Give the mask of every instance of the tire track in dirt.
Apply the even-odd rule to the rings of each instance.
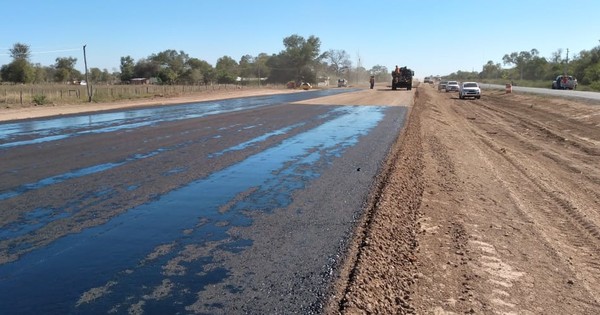
[[[586,282],[589,275],[593,276],[594,252],[589,252],[590,234],[583,238],[579,232],[573,233],[562,227],[574,224],[566,217],[545,215],[543,211],[566,214],[564,209],[526,176],[530,176],[549,192],[562,199],[576,202],[583,195],[583,206],[593,205],[595,193],[573,192],[574,186],[585,191],[594,188],[594,183],[565,166],[581,167],[586,165],[588,155],[575,147],[563,148],[564,143],[550,137],[529,124],[501,111],[488,110],[485,106],[492,106],[485,96],[481,100],[463,101],[445,93],[437,93],[432,89],[424,89],[420,93],[431,98],[422,113],[425,150],[425,192],[421,209],[424,217],[420,220],[422,232],[418,237],[417,271],[419,275],[412,296],[413,306],[418,313],[441,314],[472,313],[496,314],[523,313],[583,314],[599,312],[595,288],[591,282]],[[456,264],[453,256],[462,251],[454,247],[465,239],[467,243],[464,252],[466,265]],[[593,223],[597,215],[590,209],[581,209],[582,204],[573,203]],[[562,165],[543,156],[547,151],[569,162]],[[457,292],[457,279],[465,276],[463,297]],[[507,99],[501,109],[520,106]],[[506,160],[507,155],[520,166],[520,170]],[[593,125],[593,119],[586,113],[586,124]],[[537,116],[532,114],[532,118],[547,117],[545,113]],[[533,120],[544,127],[543,121]],[[545,129],[553,130],[554,126]]]
[[[537,189],[528,195],[515,190],[511,191],[516,203],[523,204],[519,200],[533,199],[538,200],[545,200],[544,204],[536,208],[522,207],[523,214],[542,224],[545,229],[537,228],[539,234],[543,234],[549,245],[563,259],[579,266],[574,272],[578,275],[578,280],[583,284],[598,303],[600,295],[596,289],[600,284],[599,270],[593,254],[600,252],[600,228],[592,219],[578,209],[589,209],[591,202],[574,198],[573,194],[563,188],[561,184],[564,180],[556,176],[562,176],[547,171],[548,166],[544,166],[513,148],[509,153],[503,146],[506,141],[494,141],[485,130],[480,128],[476,123],[471,123],[471,129],[485,145],[494,151],[507,162],[520,174],[521,181],[525,181]],[[479,108],[493,111],[505,116],[504,121],[516,119],[522,124],[529,126],[539,125],[529,119],[502,109],[498,109],[484,103]],[[560,140],[562,136],[544,127],[538,128],[552,138]],[[526,142],[516,133],[509,136],[522,142]],[[552,169],[565,167],[563,163],[557,163]],[[581,150],[587,154],[595,154],[595,150]],[[552,233],[548,233],[544,230],[557,229]],[[576,145],[575,148],[580,149],[584,146]],[[503,177],[499,172],[496,176]],[[475,110],[472,105],[469,110]],[[527,161],[526,165],[521,161]]]

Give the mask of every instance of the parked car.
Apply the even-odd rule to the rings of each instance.
[[[348,81],[345,79],[338,79],[338,87],[347,87],[348,85]]]
[[[447,92],[458,92],[460,89],[459,85],[457,81],[448,81],[446,85],[445,90]]]
[[[445,90],[446,86],[448,81],[440,81],[438,85],[438,91],[443,90]]]
[[[478,99],[482,98],[481,97],[481,90],[477,82],[464,82],[460,85],[459,94],[459,99],[463,99],[467,97],[472,97]]]
[[[301,88],[304,90],[308,90],[312,88],[313,87],[309,84],[311,83],[304,82],[300,85],[300,89]]]
[[[552,89],[568,89],[572,90],[576,89],[577,85],[577,79],[571,76],[561,75],[560,75],[556,77],[556,78],[552,83]]]

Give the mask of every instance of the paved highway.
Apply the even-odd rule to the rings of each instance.
[[[340,257],[383,159],[402,126],[407,109],[401,106],[350,106],[291,103],[352,90],[331,90],[238,99],[26,121],[0,124],[0,309],[1,314],[130,313],[282,313],[311,313],[320,310]]]
[[[519,86],[513,86],[512,90],[516,92],[522,92],[539,94],[555,96],[568,97],[573,97],[586,99],[593,100],[600,100],[600,93],[596,92],[585,91],[569,90],[558,90],[542,88],[523,87]],[[482,88],[497,89],[505,89],[505,86],[493,84],[482,84],[481,86]]]

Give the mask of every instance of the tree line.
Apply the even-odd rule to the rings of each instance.
[[[578,79],[578,83],[584,85],[589,86],[591,89],[600,91],[600,45],[589,50],[584,50],[577,54],[569,61],[568,53],[561,49],[552,53],[550,58],[546,58],[539,55],[539,51],[535,48],[528,51],[513,52],[509,54],[505,54],[502,59],[502,63],[495,63],[491,60],[482,66],[482,72],[472,72],[458,71],[447,76],[449,78],[454,78],[458,80],[478,80],[493,79],[543,81],[552,81],[559,75],[564,74],[571,75]],[[507,66],[512,66],[512,68],[503,68],[502,65]]]
[[[272,83],[305,82],[316,83],[322,77],[366,79],[368,75],[374,75],[382,80],[387,80],[390,74],[385,66],[377,65],[368,70],[358,65],[354,68],[349,54],[344,50],[328,50],[321,53],[321,42],[319,38],[311,35],[307,38],[294,34],[283,39],[284,49],[276,54],[261,53],[256,56],[244,55],[238,61],[227,55],[219,58],[214,66],[202,59],[190,56],[185,52],[171,49],[149,55],[148,57],[135,60],[130,56],[120,57],[120,72],[109,73],[107,69],[90,68],[88,79],[93,83],[127,83],[136,78],[150,79],[159,84],[209,84],[218,83],[222,84],[259,82]],[[47,83],[64,83],[83,80],[84,75],[74,68],[78,58],[68,57],[58,57],[54,65],[46,66],[30,63],[30,47],[22,43],[16,43],[9,51],[12,62],[0,68],[0,77],[3,82],[32,84]]]

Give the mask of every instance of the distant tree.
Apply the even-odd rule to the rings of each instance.
[[[168,82],[170,84],[175,83],[178,79],[187,69],[187,63],[190,58],[186,53],[182,51],[171,50],[166,50],[157,54],[153,54],[147,58],[152,61],[158,64],[160,68],[159,75],[164,82]],[[165,68],[171,69],[167,71]]]
[[[10,55],[13,60],[12,62],[0,68],[0,76],[3,81],[18,83],[32,83],[35,79],[35,70],[29,61],[30,52],[29,50],[29,46],[21,43],[15,43],[12,48],[9,49]]]
[[[38,63],[33,66],[34,72],[34,79],[32,83],[38,84],[45,83],[49,81],[49,74],[48,67],[45,67]]]
[[[496,79],[501,78],[502,70],[501,66],[499,63],[493,64],[495,63],[491,60],[490,60],[483,66],[482,71],[479,75],[481,78],[486,79]]]
[[[93,83],[103,82],[103,73],[101,69],[95,67],[91,67],[89,71],[89,80]]]
[[[600,61],[600,45],[590,50],[583,50],[578,54],[577,58],[573,58],[573,61],[569,65],[570,69],[581,84],[587,85],[599,80],[596,79],[595,72]],[[600,81],[596,84],[600,89]]]
[[[161,69],[161,65],[158,61],[142,58],[137,61],[134,67],[133,74],[134,72],[134,77],[145,78],[158,77]]]
[[[213,81],[213,77],[212,73],[214,68],[207,62],[203,60],[196,58],[188,58],[186,65],[186,71],[181,75],[181,80],[189,84],[195,84],[202,83],[207,84]]]
[[[261,53],[256,57],[254,59],[254,70],[256,73],[258,78],[264,78],[269,77],[270,73],[270,69],[267,65],[267,61],[268,61],[270,57],[271,56],[265,53]]]
[[[122,82],[129,82],[134,76],[134,71],[135,65],[134,60],[131,56],[120,57],[120,68],[121,72],[120,74],[120,78]]]
[[[65,82],[75,80],[79,78],[80,74],[74,67],[77,61],[77,58],[69,57],[61,57],[57,58],[54,67],[56,69],[55,78],[55,82]]]
[[[375,80],[378,81],[385,81],[389,79],[391,80],[391,77],[390,72],[387,67],[379,65],[375,65],[369,70],[369,74],[375,76]]]
[[[324,56],[328,62],[329,66],[329,70],[334,73],[338,77],[342,77],[343,72],[348,69],[352,66],[352,62],[350,60],[350,55],[344,50],[335,50],[331,49],[326,52]]]
[[[291,66],[284,54],[280,53],[281,54],[273,55],[266,61],[266,65],[270,70],[270,74],[267,81],[274,83],[286,83],[290,81],[297,81],[296,71]]]
[[[520,79],[522,80],[523,76],[526,66],[534,57],[538,56],[539,53],[537,49],[533,49],[530,51],[513,52],[510,54],[505,54],[503,58],[504,65],[514,65],[519,72]]]
[[[29,60],[30,54],[30,48],[28,45],[20,43],[15,43],[11,49],[9,49],[11,58],[13,58],[13,60],[17,60],[21,59],[25,60]]]
[[[245,78],[256,77],[256,73],[253,71],[253,67],[254,59],[251,55],[245,55],[240,58],[238,69],[239,67],[239,73],[240,77]]]
[[[238,64],[235,60],[228,56],[224,56],[218,59],[215,67],[217,79],[217,83],[228,84],[235,83],[237,78],[239,74]]]
[[[175,84],[179,76],[173,69],[168,67],[163,67],[165,68],[161,68],[157,74],[158,79],[162,82],[168,84]]]
[[[326,54],[320,55],[320,47],[321,43],[319,38],[311,35],[307,40],[300,36],[295,34],[283,39],[285,49],[278,54],[270,57],[265,65],[270,66],[271,72],[269,78],[269,82],[284,83],[291,81],[299,81],[316,82],[316,70],[318,63],[326,57]]]
[[[288,37],[284,38],[283,42],[286,49],[284,52],[296,73],[296,79],[300,79],[304,78],[304,80],[314,82],[316,76],[312,70],[315,63],[323,59],[326,55],[319,56],[321,43],[319,38],[311,35],[308,39],[305,39],[301,36],[295,34]]]
[[[242,79],[247,78],[264,78],[269,76],[270,70],[266,63],[269,57],[266,53],[262,53],[255,57],[249,55],[245,55],[241,57],[238,67],[239,71],[239,75]]]
[[[29,62],[25,59],[16,59],[8,64],[3,66],[0,69],[0,75],[3,81],[11,82],[16,83],[32,83],[35,78],[35,70]]]

